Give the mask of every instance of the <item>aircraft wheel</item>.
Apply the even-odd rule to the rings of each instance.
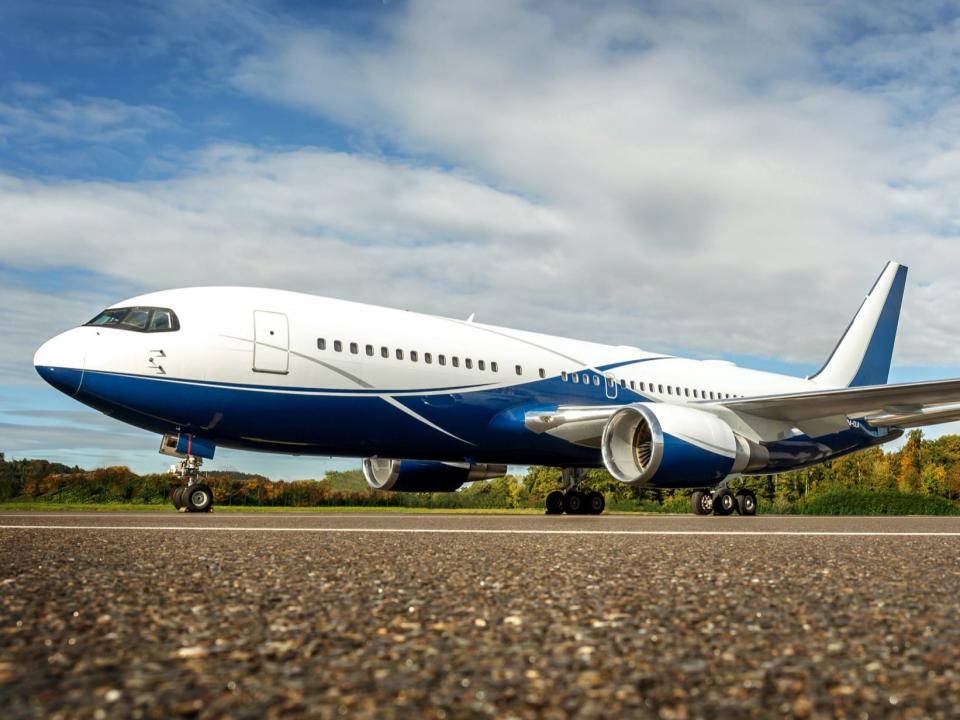
[[[728,516],[736,509],[737,503],[732,493],[729,490],[723,489],[714,494],[713,499],[713,513],[719,516]]]
[[[211,488],[204,484],[197,484],[185,488],[185,502],[187,509],[191,512],[208,512],[212,509],[214,497]]]
[[[736,494],[736,503],[740,515],[745,516],[752,516],[756,515],[757,509],[757,500],[753,491],[746,489],[741,489]]]
[[[713,497],[711,493],[698,490],[691,495],[691,504],[694,513],[698,515],[710,515],[713,511]]]
[[[586,508],[589,514],[596,515],[602,514],[605,508],[605,498],[603,494],[597,491],[590,491],[586,497]]]
[[[573,490],[564,494],[563,501],[563,506],[564,512],[570,515],[577,515],[583,513],[586,505],[586,498],[584,494],[578,491]]]
[[[181,493],[183,489],[182,485],[174,488],[170,494],[173,504],[176,510],[180,510],[183,506],[182,498]]]
[[[546,498],[546,514],[550,515],[557,514],[562,514],[564,511],[564,492],[557,490],[548,494]]]

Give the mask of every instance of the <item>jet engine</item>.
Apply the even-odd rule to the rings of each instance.
[[[763,466],[768,460],[766,449],[737,435],[726,422],[714,415],[696,409],[664,404],[638,403],[623,407],[611,416],[604,427],[601,443],[603,462],[613,477],[633,487],[708,487],[716,484],[730,474],[749,471]]]
[[[506,474],[507,465],[481,464],[389,459],[374,457],[363,459],[363,473],[368,484],[372,489],[399,492],[453,492],[468,482],[500,477]]]

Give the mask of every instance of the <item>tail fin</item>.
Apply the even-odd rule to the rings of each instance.
[[[889,262],[866,297],[823,368],[809,379],[828,387],[845,387],[887,384],[908,267],[893,262]]]

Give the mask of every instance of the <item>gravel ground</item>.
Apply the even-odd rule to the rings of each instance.
[[[49,529],[0,529],[0,715],[6,718],[260,717],[570,717],[749,718],[760,717],[960,717],[960,537],[673,536],[360,533]],[[423,519],[371,516],[322,522],[416,525]],[[172,515],[143,523],[239,523],[237,519]],[[518,526],[579,528],[561,518],[513,518]],[[471,517],[445,519],[451,527],[496,527],[505,521]],[[646,518],[627,518],[616,526],[645,527]],[[752,519],[718,519],[724,528]],[[0,516],[5,524],[29,521]]]

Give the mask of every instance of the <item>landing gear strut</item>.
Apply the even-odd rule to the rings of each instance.
[[[573,515],[586,514],[599,515],[605,510],[605,500],[604,495],[596,491],[583,492],[580,488],[586,471],[581,468],[563,468],[563,474],[564,490],[550,492],[546,499],[546,514],[568,514]]]
[[[699,490],[694,492],[691,497],[691,503],[694,513],[698,515],[707,515],[714,514],[720,516],[727,516],[737,511],[741,516],[752,516],[757,514],[757,502],[756,495],[751,490],[743,488],[733,494],[727,488],[723,487],[712,492]]]
[[[188,512],[210,512],[213,506],[214,498],[212,489],[200,480],[200,468],[203,460],[197,456],[188,455],[180,461],[172,472],[179,476],[183,484],[172,491],[171,495],[174,506],[177,510],[184,510]]]

